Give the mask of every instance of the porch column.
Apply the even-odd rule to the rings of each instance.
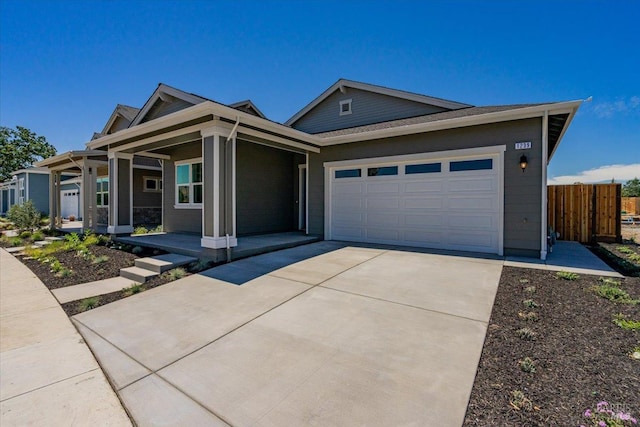
[[[108,152],[109,186],[109,210],[108,233],[112,234],[129,233],[133,232],[133,204],[132,195],[133,177],[132,168],[133,154],[117,152]]]
[[[223,127],[216,126],[202,131],[203,173],[203,233],[200,246],[209,248],[218,249],[237,246],[237,241],[235,225],[235,138],[228,140],[229,130]]]

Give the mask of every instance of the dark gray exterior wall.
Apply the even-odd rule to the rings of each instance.
[[[36,209],[46,215],[49,215],[49,175],[47,174],[29,173],[28,182],[29,189],[28,190],[28,196],[34,205]]]
[[[133,172],[133,204],[134,208],[145,207],[155,207],[160,208],[162,203],[162,192],[159,191],[155,192],[144,192],[144,177],[155,177],[159,178],[162,177],[162,172],[158,170],[139,169],[134,167]]]
[[[173,232],[202,233],[202,209],[178,209],[174,208],[175,200],[175,161],[199,158],[202,156],[202,145],[200,141],[190,143],[176,146],[171,149],[167,149],[165,153],[171,156],[171,160],[164,160],[164,175],[163,186],[164,198],[163,225],[164,231]],[[205,191],[209,191],[207,188],[205,183]]]
[[[130,169],[131,165],[131,159],[126,159],[118,158],[118,172],[118,181],[119,185],[118,198],[118,225],[132,225],[130,217],[131,200],[129,190],[129,184],[132,178]]]
[[[352,88],[348,88],[344,94],[338,90],[324,100],[292,125],[293,128],[310,133],[317,133],[375,123],[397,119],[411,117],[445,111],[447,109],[394,97]],[[340,117],[340,101],[352,99],[352,113]]]
[[[239,140],[237,144],[236,159],[236,201],[237,236],[253,234],[288,231],[295,230],[294,187],[294,182],[297,178],[297,173],[293,173],[294,158],[300,158],[294,153]]]
[[[541,219],[541,202],[542,156],[541,143],[542,121],[538,118],[487,125],[477,126],[405,136],[393,138],[323,147],[320,154],[310,153],[309,164],[309,234],[324,234],[324,162],[422,153],[500,145],[506,145],[504,172],[504,247],[506,255],[526,255],[539,257],[540,253]],[[532,150],[514,150],[514,142],[532,141]],[[519,159],[522,154],[527,154],[529,165],[524,174],[519,167]]]
[[[150,108],[145,117],[140,123],[142,123],[167,115],[192,106],[194,105],[180,99],[176,99],[170,102],[164,102],[159,100]]]

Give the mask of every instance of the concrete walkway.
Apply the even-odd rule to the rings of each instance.
[[[4,250],[0,248],[0,423],[3,427],[14,426],[108,426],[130,426],[131,422],[89,349],[49,291],[29,269]]]
[[[423,425],[460,426],[463,421],[504,260],[480,259],[372,248],[352,247],[338,242],[324,242],[278,252],[284,260],[298,258],[297,251],[313,252],[314,245],[320,245],[322,253],[282,267],[238,285],[249,277],[240,270],[224,272],[228,281],[197,274],[79,315],[73,318],[138,425],[234,425],[272,426],[291,425]],[[278,265],[274,255],[254,257],[252,273]]]

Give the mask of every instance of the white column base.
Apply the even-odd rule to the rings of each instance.
[[[213,237],[205,236],[201,238],[201,246],[206,248],[217,249],[222,249],[227,247],[227,237]],[[229,247],[234,247],[238,245],[236,237],[229,236]]]
[[[546,250],[542,250],[541,253],[540,259],[544,261],[546,260],[547,256],[547,252]]]
[[[107,232],[110,234],[119,234],[132,233],[134,230],[132,226],[127,225],[111,226],[111,225],[107,227]]]

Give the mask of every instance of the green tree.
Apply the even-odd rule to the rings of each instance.
[[[56,148],[48,142],[44,136],[39,136],[35,133],[24,127],[18,126],[14,129],[2,126],[0,128],[0,182],[10,180],[13,172],[27,167],[39,160],[56,155]]]
[[[640,181],[637,177],[633,179],[626,182],[622,187],[622,197],[640,197]]]

